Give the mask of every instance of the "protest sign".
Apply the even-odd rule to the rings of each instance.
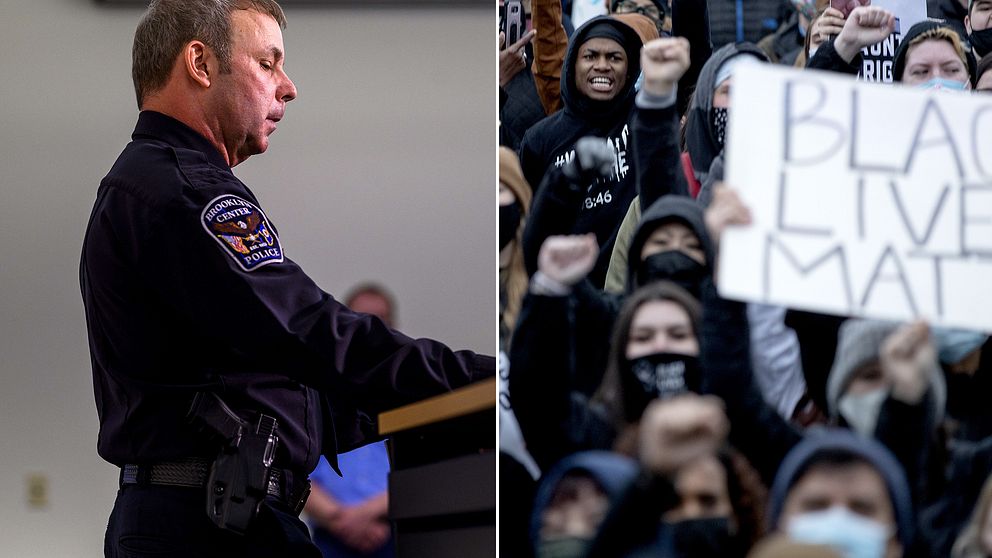
[[[927,17],[927,11],[926,0],[872,0],[871,5],[883,8],[893,13],[896,19],[894,31],[882,42],[866,47],[862,49],[862,63],[857,76],[864,81],[889,83],[893,82],[893,63],[895,50],[899,46],[903,34],[916,23],[923,20]]]
[[[741,68],[733,84],[727,152],[727,183],[738,190],[755,218],[752,226],[730,228],[721,241],[718,285],[723,296],[830,313],[905,320],[923,316],[934,324],[992,331],[992,97],[958,92],[918,90],[897,85],[869,84],[822,72],[793,70],[754,63]]]

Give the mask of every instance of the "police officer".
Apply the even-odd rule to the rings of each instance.
[[[376,317],[352,312],[322,290],[284,253],[277,229],[247,186],[232,174],[231,167],[267,149],[269,137],[298,91],[283,69],[285,15],[274,0],[153,0],[135,32],[132,70],[140,114],[131,140],[100,185],[85,237],[80,270],[100,426],[98,453],[121,469],[121,487],[107,528],[106,556],[320,556],[298,515],[308,490],[307,476],[323,451],[333,465],[336,454],[374,440],[376,415],[382,411],[495,374],[495,360],[466,351],[454,352],[436,341],[410,338],[388,328]]]

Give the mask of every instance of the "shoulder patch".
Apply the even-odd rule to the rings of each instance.
[[[208,234],[214,238],[242,269],[249,272],[266,264],[283,262],[284,258],[279,241],[263,212],[252,203],[236,195],[227,194],[216,197],[207,204],[201,215],[201,224]]]

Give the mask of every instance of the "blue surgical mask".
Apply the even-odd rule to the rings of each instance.
[[[881,523],[855,513],[844,506],[834,506],[825,510],[806,513],[792,518],[787,525],[788,536],[798,542],[827,545],[841,552],[844,558],[883,558],[890,534],[889,529]]]
[[[959,82],[942,78],[932,78],[926,82],[916,85],[917,88],[922,89],[954,90],[961,91],[965,90],[966,82]]]
[[[935,327],[931,329],[933,338],[936,344],[940,361],[945,364],[956,364],[985,343],[988,337],[985,333],[976,331]]]

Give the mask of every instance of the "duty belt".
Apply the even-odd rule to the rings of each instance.
[[[120,485],[156,485],[201,488],[206,486],[210,471],[211,460],[203,458],[188,458],[183,460],[142,465],[126,464],[121,470]],[[266,493],[286,504],[296,515],[300,514],[310,493],[310,481],[295,482],[291,472],[274,467],[270,469]]]

